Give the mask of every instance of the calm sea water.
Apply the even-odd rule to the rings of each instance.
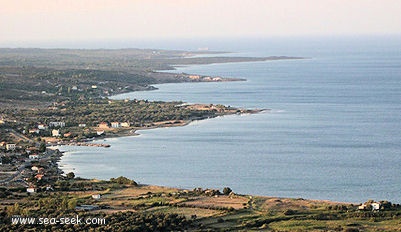
[[[119,99],[130,98],[171,101],[180,100],[192,103],[210,103],[230,105],[237,107],[271,109],[260,114],[222,117],[193,123],[184,127],[140,131],[141,136],[107,139],[112,148],[72,147],[61,147],[67,151],[60,164],[65,172],[73,171],[80,177],[107,179],[123,175],[142,183],[187,188],[201,187],[222,188],[229,185],[235,192],[250,194],[360,202],[370,199],[401,202],[401,41],[393,38],[338,39],[315,39],[271,41],[260,40],[225,43],[215,43],[213,49],[239,51],[235,55],[264,56],[275,55],[288,55],[308,57],[310,59],[298,60],[201,65],[178,68],[177,72],[247,78],[247,82],[215,83],[191,83],[158,85],[158,91],[128,93],[114,97]]]

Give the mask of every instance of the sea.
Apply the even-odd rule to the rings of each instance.
[[[235,193],[270,196],[327,200],[359,203],[368,200],[388,200],[395,203],[401,203],[401,36],[367,36],[363,37],[267,38],[250,38],[218,40],[156,41],[129,44],[129,42],[112,45],[118,47],[140,47],[187,50],[208,49],[215,51],[227,51],[226,56],[297,56],[306,59],[182,66],[170,72],[245,78],[240,82],[161,84],[154,91],[134,92],[113,96],[112,99],[144,99],[162,101],[181,101],[189,103],[208,103],[229,105],[235,107],[266,110],[257,114],[233,115],[193,122],[184,127],[164,128],[138,131],[139,136],[104,139],[96,142],[110,144],[111,148],[62,146],[59,150],[66,151],[59,164],[65,173],[72,171],[78,176],[86,178],[108,179],[113,177],[126,176],[142,184],[159,185],[191,189],[197,187],[222,189],[229,186]]]

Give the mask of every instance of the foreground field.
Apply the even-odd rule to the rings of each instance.
[[[133,181],[121,177],[107,181],[75,179],[60,181],[54,186],[54,190],[28,194],[21,189],[2,189],[1,212],[1,231],[10,231],[36,229],[52,231],[100,230],[105,231],[245,231],[401,231],[401,209],[399,205],[395,205],[388,202],[382,202],[383,207],[378,210],[358,210],[358,205],[325,201],[241,195],[234,194],[229,188],[225,188],[222,193],[218,190],[204,189],[185,190],[155,186],[139,186]],[[23,217],[59,217],[63,216],[98,217],[106,219],[106,225],[11,225],[11,218],[14,214]]]

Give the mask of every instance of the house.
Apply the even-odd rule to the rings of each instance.
[[[57,137],[61,136],[60,133],[60,131],[56,129],[53,129],[52,131],[52,135],[53,137]]]
[[[28,193],[34,193],[38,190],[34,187],[28,187],[27,190]]]
[[[39,124],[38,127],[39,130],[46,130],[47,128],[48,127],[44,124]]]
[[[189,75],[188,77],[193,80],[199,80],[200,78],[200,76],[198,75]]]
[[[16,144],[6,144],[6,150],[15,150],[16,148]]]
[[[121,125],[121,127],[130,127],[130,123],[128,122],[122,122]]]
[[[5,147],[6,146],[6,142],[5,141],[1,141],[3,142],[0,142],[0,147]]]
[[[358,205],[358,210],[369,210],[371,209],[372,211],[376,211],[380,210],[381,204],[377,202],[369,203],[370,202],[366,203],[365,203],[359,206]]]
[[[91,88],[93,89],[97,89],[97,85],[92,85]]]
[[[104,134],[104,130],[100,130],[102,131],[97,131],[97,135],[99,136]]]
[[[69,131],[68,133],[64,133],[63,136],[64,137],[71,137],[72,135]]]
[[[40,169],[36,166],[32,166],[31,169],[33,171],[38,171]]]
[[[30,155],[28,156],[29,160],[38,160],[39,159],[39,155],[35,154]]]
[[[376,202],[372,203],[371,202],[372,210],[372,211],[377,210],[379,210],[381,205],[380,203]]]
[[[120,123],[118,122],[111,122],[111,127],[113,128],[117,128],[121,127]]]
[[[97,126],[100,128],[104,128],[102,129],[109,128],[109,126],[107,122],[102,122]]]
[[[39,134],[40,130],[39,132],[39,129],[35,128],[31,129],[30,128],[28,132],[31,134],[35,133],[38,134]]]
[[[366,210],[367,206],[368,205],[363,204],[359,206],[358,205],[358,210]]]
[[[81,127],[86,127],[86,124],[82,123],[77,126]]]
[[[35,178],[38,180],[42,180],[44,176],[43,174],[38,174],[34,176],[36,177]]]
[[[50,122],[49,125],[51,127],[65,127],[65,122]]]
[[[93,194],[92,197],[93,199],[97,200],[101,199],[101,195],[99,194]]]
[[[76,86],[72,86],[71,90],[76,91],[78,90],[78,87]]]

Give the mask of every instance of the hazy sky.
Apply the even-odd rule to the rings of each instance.
[[[116,39],[165,38],[183,37],[187,38],[202,37],[227,37],[250,36],[270,37],[275,36],[342,35],[389,34],[401,34],[401,0],[0,0],[0,45],[7,42],[26,41],[60,41]]]

